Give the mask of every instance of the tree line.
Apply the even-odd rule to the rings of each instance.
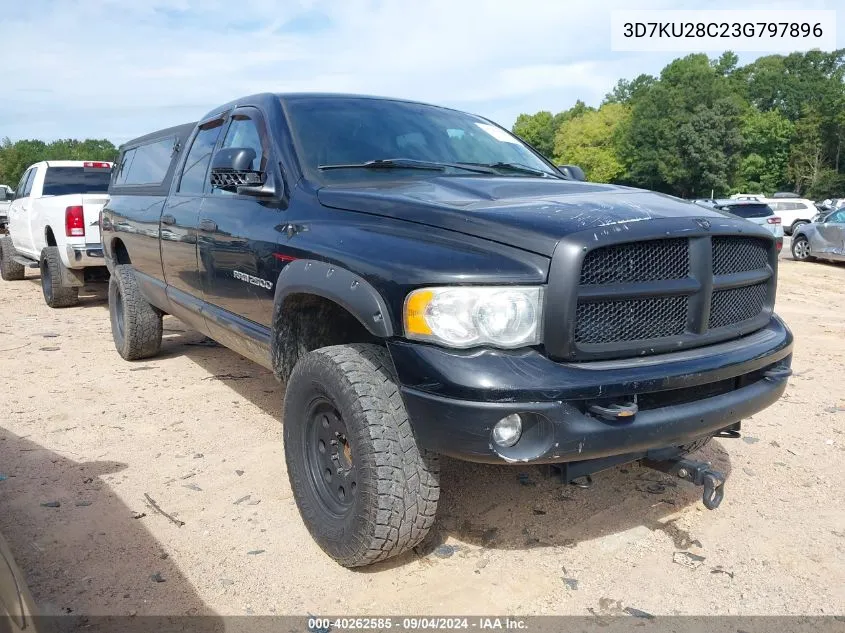
[[[39,140],[21,140],[13,142],[7,137],[0,141],[0,183],[15,188],[24,172],[31,164],[46,160],[72,160],[115,161],[118,155],[118,150],[110,141],[103,139],[89,139],[83,140],[67,139],[57,140],[49,143]]]
[[[657,77],[644,74],[631,80],[621,79],[596,109],[578,101],[572,107],[556,114],[546,111],[519,115],[512,131],[558,164],[579,164],[590,180],[638,186],[684,197],[724,196],[737,192],[770,194],[788,190],[814,199],[845,197],[845,49],[829,52],[815,51],[762,57],[741,67],[735,54],[728,51],[715,60],[699,53],[671,61]]]

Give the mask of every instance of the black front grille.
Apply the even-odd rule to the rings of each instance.
[[[708,326],[711,329],[723,327],[744,321],[755,317],[763,310],[768,292],[768,283],[759,283],[754,285],[723,290],[714,291],[711,303],[711,309]]]
[[[645,340],[683,334],[685,327],[689,299],[685,296],[664,297],[579,303],[577,310],[576,342],[591,344],[610,343],[624,341]]]
[[[597,285],[613,283],[627,283],[644,282],[669,279],[681,279],[689,276],[689,260],[688,239],[665,239],[622,244],[600,248],[590,252],[585,258],[581,271],[580,284],[585,285]]]
[[[721,275],[751,271],[765,268],[768,263],[768,245],[763,240],[738,236],[717,236],[712,239],[713,267],[713,275]]]
[[[735,335],[739,336],[762,324],[762,316],[771,310],[774,299],[770,256],[774,254],[771,240],[740,235],[697,236],[689,238],[668,238],[602,246],[586,253],[578,277],[579,281],[574,330],[570,335],[570,353],[580,357],[654,353],[658,349],[676,349],[730,336],[733,330],[722,330],[710,337],[709,331],[735,326]]]

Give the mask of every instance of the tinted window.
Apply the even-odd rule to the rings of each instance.
[[[235,115],[232,120],[220,149],[231,148],[252,148],[255,152],[255,157],[251,166],[252,171],[260,171],[263,167],[263,151],[261,143],[259,131],[255,121],[243,115]],[[232,193],[216,187],[212,189],[212,193],[217,194],[230,194]]]
[[[238,115],[233,118],[221,148],[250,148],[254,150],[256,155],[252,165],[252,170],[257,171],[261,169],[261,161],[263,152],[258,129],[254,120]]]
[[[385,170],[317,170],[318,166],[329,165],[356,164],[378,159],[400,158],[439,162],[517,163],[551,174],[556,173],[514,136],[480,117],[444,108],[390,100],[358,98],[315,98],[291,98],[287,103],[287,110],[301,159],[306,170],[321,179],[377,178],[382,177],[396,178],[431,173],[412,170],[392,170],[385,176]],[[450,175],[471,173],[460,169],[449,169],[446,174]],[[508,172],[509,176],[520,175]]]
[[[102,193],[107,192],[111,174],[111,169],[95,168],[79,167],[48,167],[45,176],[42,196],[57,196],[73,194],[94,193]]]
[[[37,173],[37,169],[31,169],[24,187],[23,196],[28,197],[30,196],[34,181]]]
[[[125,151],[119,166],[119,171],[115,178],[115,185],[156,185],[162,182],[169,168],[176,139],[175,137],[169,137],[143,145]]]
[[[825,222],[828,223],[845,223],[845,211],[838,211],[828,216]]]
[[[745,204],[741,205],[726,205],[720,208],[736,216],[743,218],[755,218],[768,217],[774,215],[772,209],[767,204]]]
[[[30,169],[25,172],[18,184],[16,191],[16,197],[21,199],[24,195],[24,191],[28,180],[31,175],[33,170]]]
[[[217,121],[200,130],[192,144],[186,160],[179,186],[179,192],[202,193],[205,187],[208,168],[211,156],[222,126],[222,121]]]

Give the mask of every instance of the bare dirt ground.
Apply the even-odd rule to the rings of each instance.
[[[80,307],[56,311],[45,306],[34,272],[23,282],[0,283],[0,474],[0,524],[40,606],[53,613],[98,614],[491,614],[616,614],[629,607],[653,614],[845,614],[845,496],[841,487],[845,454],[845,318],[843,314],[844,265],[796,262],[782,255],[778,309],[796,333],[795,375],[782,401],[744,423],[742,440],[717,440],[701,453],[730,475],[725,502],[716,512],[703,509],[698,489],[634,465],[598,474],[591,490],[562,485],[533,468],[480,466],[446,461],[438,529],[430,545],[394,560],[359,571],[344,570],[327,558],[311,540],[298,515],[288,484],[281,439],[282,388],[268,372],[167,318],[162,356],[144,362],[124,363],[113,349],[104,290],[85,296]],[[145,494],[184,525],[180,527],[152,509]]]

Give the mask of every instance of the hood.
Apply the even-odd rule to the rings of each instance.
[[[611,226],[618,228],[628,223],[671,218],[725,218],[723,214],[667,195],[621,186],[539,178],[436,177],[424,180],[412,180],[323,187],[317,193],[320,202],[325,206],[403,220],[454,231],[514,246],[550,257],[559,240],[572,233]]]

